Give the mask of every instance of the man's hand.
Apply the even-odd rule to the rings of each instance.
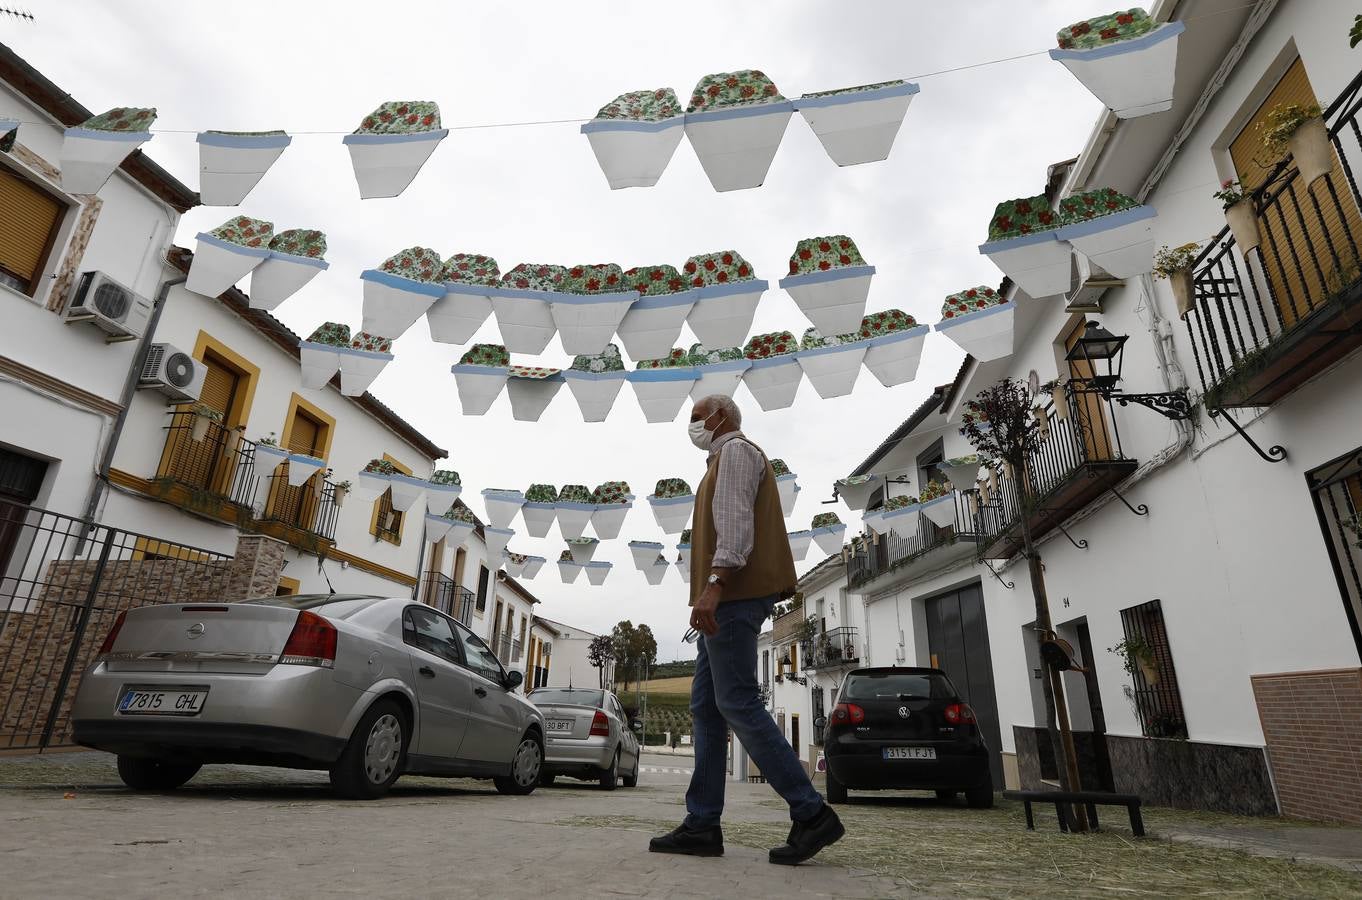
[[[721,586],[716,584],[707,584],[692,608],[690,620],[690,626],[705,635],[712,636],[718,632],[718,626],[715,614],[721,595]]]

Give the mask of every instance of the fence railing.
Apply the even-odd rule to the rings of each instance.
[[[855,551],[848,562],[848,585],[856,587],[882,575],[901,568],[941,547],[950,545],[958,541],[975,539],[975,518],[969,502],[970,492],[966,490],[956,490],[953,495],[954,512],[952,524],[940,527],[921,515],[916,535],[906,540],[891,531],[881,534],[874,543],[864,542]]]
[[[470,626],[477,598],[474,593],[441,573],[435,572],[428,572],[425,579],[424,596],[429,604],[466,625]]]
[[[802,667],[806,670],[818,670],[856,663],[860,658],[857,637],[857,629],[853,627],[837,627],[825,631],[812,640],[801,642],[800,656]]]

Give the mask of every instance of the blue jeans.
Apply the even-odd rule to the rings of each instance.
[[[820,813],[824,803],[795,753],[760,700],[757,677],[757,638],[778,596],[720,603],[716,612],[719,631],[713,636],[700,635],[690,709],[693,715],[695,767],[686,797],[688,815],[684,824],[695,829],[718,826],[723,811],[727,762],[727,734],[730,727],[768,782],[789,805],[793,820],[806,820]]]

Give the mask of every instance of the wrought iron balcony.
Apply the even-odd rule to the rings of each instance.
[[[249,510],[255,480],[252,465],[254,444],[220,423],[198,418],[193,412],[176,411],[171,413],[162,459],[153,483],[164,499],[182,506],[211,514],[226,514],[225,503]]]
[[[466,625],[471,623],[476,601],[474,593],[441,573],[435,572],[427,572],[423,589],[426,603],[447,614]]]
[[[265,483],[256,489],[265,494],[265,502],[257,518],[259,522],[280,524],[285,530],[284,538],[295,545],[312,543],[307,538],[333,542],[339,508],[336,503],[335,483],[327,477],[327,470],[320,470],[312,474],[302,485],[295,487],[288,483],[289,462],[284,462],[273,474],[263,477]]]
[[[975,521],[965,493],[958,491],[954,495],[954,519],[951,525],[938,527],[924,516],[920,518],[917,534],[906,540],[889,531],[870,542],[862,541],[852,554],[848,566],[848,587],[856,589],[891,573],[902,578],[975,554],[977,537]]]
[[[857,664],[860,658],[856,627],[838,627],[825,631],[812,640],[801,642],[800,656],[802,668],[806,670],[820,670]]]

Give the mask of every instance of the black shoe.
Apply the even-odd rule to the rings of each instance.
[[[649,848],[650,852],[709,857],[723,856],[724,851],[722,831],[719,826],[703,829],[691,829],[683,823],[667,835],[651,838]]]
[[[793,866],[810,859],[820,851],[844,837],[845,829],[833,809],[825,804],[822,810],[811,819],[804,822],[795,822],[785,845],[769,851],[769,861],[773,864]]]

